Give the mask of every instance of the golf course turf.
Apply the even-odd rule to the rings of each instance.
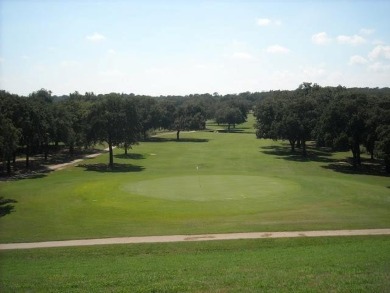
[[[23,250],[6,251],[1,253],[0,288],[1,292],[387,292],[390,287],[390,257],[388,252],[390,248],[390,237],[378,236],[282,239],[273,239],[161,244],[142,244]]]
[[[166,134],[134,146],[129,155],[125,156],[120,148],[115,149],[115,169],[107,169],[108,154],[87,160],[61,170],[26,179],[0,182],[0,196],[16,200],[14,212],[0,218],[0,242],[5,243],[129,236],[284,231],[390,228],[390,200],[389,177],[382,173],[359,172],[347,167],[346,158],[350,156],[349,152],[334,153],[309,146],[307,158],[303,158],[299,152],[291,153],[286,142],[256,139],[252,129],[253,119],[229,133],[217,132],[218,125],[208,125],[211,131],[182,133],[180,142],[175,141],[175,134]],[[150,244],[73,248],[61,248],[1,252],[0,281],[2,291],[29,291],[120,292],[124,291],[147,292],[242,292],[241,288],[249,288],[248,292],[270,291],[279,292],[303,291],[342,292],[385,292],[389,287],[389,236],[384,236],[311,239],[280,239],[225,241],[214,243]]]

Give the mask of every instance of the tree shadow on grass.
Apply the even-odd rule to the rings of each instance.
[[[14,205],[10,204],[13,203],[17,203],[17,201],[12,199],[5,199],[4,197],[0,197],[0,217],[2,217],[7,215],[14,211]]]
[[[96,163],[98,164],[80,164],[76,166],[82,168],[84,168],[86,172],[87,171],[91,171],[105,173],[119,173],[136,172],[140,172],[146,169],[142,166],[135,165],[129,164],[124,164],[114,163],[114,164],[113,168],[111,168],[106,164],[100,163]]]
[[[377,176],[390,177],[390,174],[386,172],[385,168],[381,162],[382,161],[376,160],[362,159],[362,165],[355,167],[349,162],[352,162],[352,158],[348,158],[347,161],[341,161],[323,166],[321,166],[322,168],[346,174],[357,175],[368,175]],[[390,188],[390,186],[387,187]]]
[[[217,129],[216,132],[221,133],[239,134],[251,134],[251,135],[255,134],[255,131],[247,131],[245,130],[250,128],[231,128],[230,130],[226,129]]]
[[[144,141],[147,142],[169,142],[186,143],[190,142],[199,143],[204,143],[209,141],[209,139],[190,138],[181,138],[178,140],[175,139],[177,138],[173,138],[155,137],[151,137]]]
[[[145,156],[141,154],[133,153],[128,153],[127,155],[125,154],[118,154],[114,155],[115,158],[122,159],[132,159],[134,160],[145,159]]]
[[[260,147],[262,153],[270,155],[278,156],[278,159],[282,159],[290,161],[301,162],[312,162],[310,161],[319,162],[330,163],[338,161],[335,159],[331,158],[332,154],[329,150],[321,149],[314,148],[309,145],[307,147],[307,156],[302,156],[301,149],[297,149],[293,152],[291,152],[290,146],[286,144],[281,146],[268,146]]]

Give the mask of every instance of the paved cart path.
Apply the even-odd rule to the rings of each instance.
[[[390,229],[366,229],[362,230],[336,230],[314,231],[275,232],[262,232],[240,233],[218,234],[186,235],[153,236],[131,237],[110,238],[94,239],[72,240],[25,243],[16,243],[0,244],[0,250],[22,249],[43,248],[59,247],[82,246],[100,245],[123,244],[150,243],[182,242],[201,241],[231,240],[248,239],[282,238],[311,237],[347,236],[370,235],[390,235]]]

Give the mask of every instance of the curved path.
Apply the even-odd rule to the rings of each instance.
[[[390,235],[390,229],[366,229],[362,230],[335,230],[313,231],[278,232],[262,232],[240,233],[218,234],[188,235],[153,236],[133,237],[110,238],[75,240],[55,241],[28,243],[18,243],[0,244],[0,250],[22,249],[43,248],[59,247],[82,246],[101,245],[124,244],[149,243],[183,242],[196,241],[234,240],[245,239],[283,238],[310,237],[348,236],[371,235]]]

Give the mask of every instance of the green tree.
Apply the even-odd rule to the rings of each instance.
[[[361,164],[361,158],[360,145],[364,142],[367,135],[367,105],[368,107],[367,96],[364,94],[355,94],[348,91],[344,91],[336,96],[324,110],[320,119],[320,133],[327,145],[337,149],[348,147],[352,151],[354,168]]]
[[[205,124],[206,120],[204,111],[200,105],[195,104],[191,103],[187,103],[187,104],[179,106],[175,111],[173,123],[170,128],[176,130],[176,136],[178,141],[180,138],[180,131],[185,130],[200,130],[205,128]]]
[[[125,145],[126,151],[129,145],[136,142],[139,128],[138,118],[136,114],[135,106],[129,101],[124,100],[122,96],[118,94],[108,94],[103,97],[92,106],[89,118],[89,139],[93,142],[105,142],[108,144],[109,152],[109,167],[113,168],[114,164],[113,155],[113,146]]]
[[[139,118],[140,126],[144,141],[147,137],[148,131],[155,129],[159,127],[160,115],[157,100],[150,97],[140,97],[134,100],[136,105],[137,111]]]
[[[0,114],[0,154],[2,158],[3,162],[3,167],[6,168],[7,175],[11,175],[11,161],[16,150],[18,146],[20,135],[20,130],[17,128],[15,126],[10,119],[5,117],[4,115]]]

